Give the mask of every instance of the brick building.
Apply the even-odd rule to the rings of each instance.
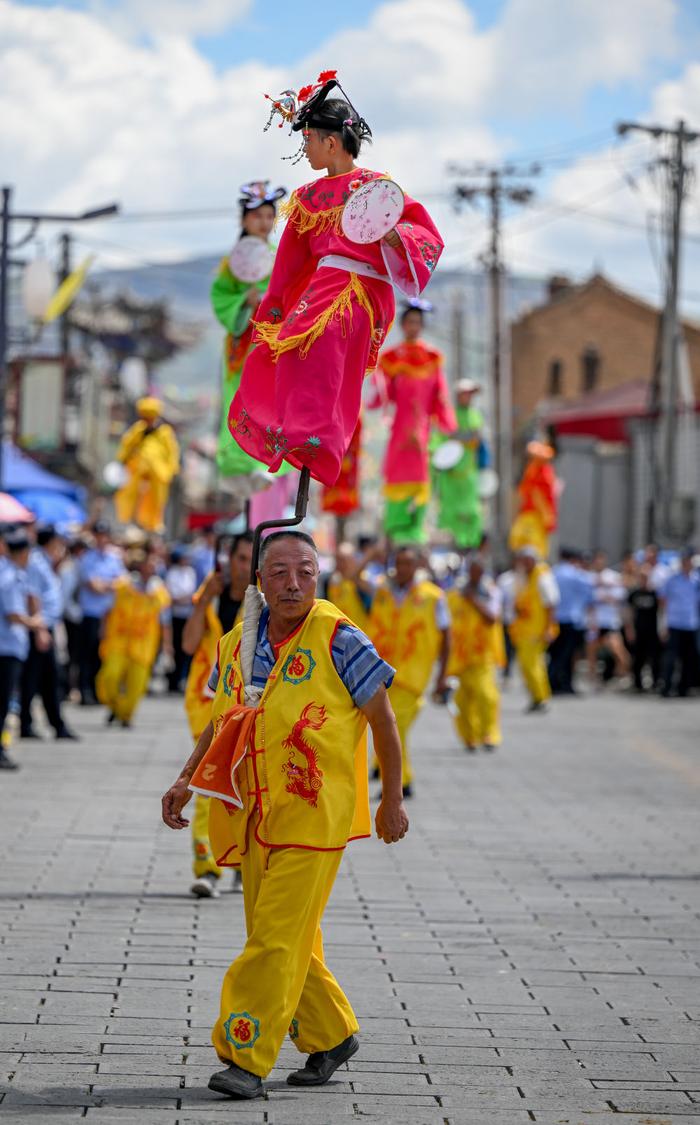
[[[573,285],[564,277],[551,278],[548,301],[523,315],[512,324],[513,416],[514,435],[521,435],[536,415],[541,415],[569,400],[613,390],[625,384],[651,379],[659,324],[659,309],[615,286],[599,273],[581,285]],[[685,322],[684,330],[696,400],[700,400],[700,327]]]

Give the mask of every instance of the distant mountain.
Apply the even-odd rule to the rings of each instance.
[[[95,271],[93,279],[109,291],[130,291],[145,298],[167,300],[175,314],[205,322],[206,329],[196,347],[180,354],[159,368],[159,380],[164,387],[170,385],[180,390],[217,391],[223,331],[214,317],[209,304],[209,290],[221,260],[220,256],[205,256],[133,269]],[[462,311],[462,370],[465,375],[485,380],[488,372],[489,311],[488,278],[483,272],[447,270],[438,270],[425,295],[435,304],[435,312],[428,320],[426,335],[445,351],[449,377],[457,366],[454,342],[454,328],[459,307]],[[545,288],[543,281],[510,274],[505,281],[505,317],[509,319],[544,300]]]

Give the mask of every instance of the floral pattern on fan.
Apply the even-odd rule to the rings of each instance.
[[[398,224],[404,209],[404,196],[400,187],[393,181],[387,178],[377,178],[357,188],[350,196],[343,210],[341,223],[343,232],[352,242],[366,244],[378,241]]]

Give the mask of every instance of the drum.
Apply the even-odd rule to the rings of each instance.
[[[492,468],[485,468],[479,472],[478,487],[478,493],[481,499],[491,499],[497,494],[499,486],[499,478],[497,473]]]
[[[342,212],[341,223],[343,232],[353,243],[366,244],[378,241],[397,225],[404,208],[404,196],[400,187],[392,180],[382,177],[362,185],[353,192],[347,201]]]
[[[274,252],[263,239],[252,236],[243,236],[234,246],[229,256],[229,266],[235,277],[244,282],[253,284],[263,280],[270,275],[274,261]]]
[[[435,469],[439,471],[447,471],[453,469],[460,461],[464,453],[464,446],[460,441],[452,439],[446,441],[435,450],[432,456],[432,464]]]
[[[128,474],[126,467],[120,461],[111,461],[105,465],[103,472],[103,478],[106,485],[115,490],[123,487],[127,480]]]

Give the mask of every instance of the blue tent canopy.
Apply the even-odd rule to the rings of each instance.
[[[86,491],[84,487],[48,471],[7,440],[3,445],[3,489],[14,496],[35,514],[38,520],[63,525],[71,523],[84,523],[87,516],[85,505]]]

